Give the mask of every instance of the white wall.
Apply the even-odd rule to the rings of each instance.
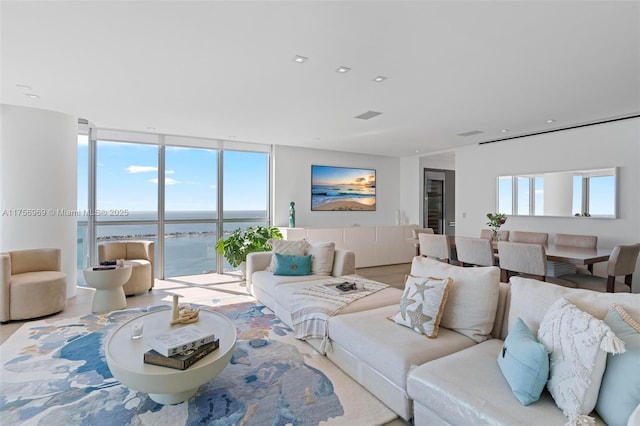
[[[274,146],[274,183],[273,206],[274,226],[288,226],[289,203],[294,200],[296,207],[296,226],[308,228],[315,227],[340,227],[354,225],[394,225],[397,210],[401,208],[399,188],[401,187],[399,158],[310,149],[287,146]],[[376,211],[366,212],[344,211],[311,211],[311,165],[322,165],[376,169]]]
[[[621,121],[489,144],[463,147],[456,150],[456,234],[462,236],[477,236],[486,223],[486,213],[495,211],[496,176],[580,169],[618,167],[619,219],[536,217],[509,217],[504,229],[549,232],[551,243],[554,233],[590,234],[599,236],[599,246],[612,247],[617,244],[640,242],[640,118]],[[640,291],[640,260],[636,268],[634,291]],[[599,263],[596,268],[604,266]]]
[[[52,210],[63,209],[75,211],[77,203],[77,137],[78,129],[77,118],[69,115],[38,109],[6,105],[0,105],[0,116],[2,124],[0,135],[0,221],[0,252],[24,249],[55,247],[62,249],[62,269],[67,275],[67,297],[76,295],[76,216],[58,216]],[[28,216],[10,213],[14,209],[45,209],[45,216]]]

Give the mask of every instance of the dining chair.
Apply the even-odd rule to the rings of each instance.
[[[517,231],[511,231],[509,237],[509,242],[524,243],[533,244],[548,245],[548,233],[535,232]]]
[[[637,259],[640,252],[640,244],[634,244],[630,245],[619,245],[615,246],[609,258],[607,266],[607,277],[601,277],[589,274],[582,274],[578,273],[571,275],[562,276],[563,279],[573,283],[579,288],[582,288],[599,291],[614,292],[618,291],[623,292],[632,292],[632,277],[635,270]],[[615,279],[620,276],[624,276],[624,283]]]
[[[482,229],[480,234],[480,238],[485,239],[491,240],[492,238],[492,230],[490,229]],[[509,231],[507,230],[499,230],[498,233],[498,237],[500,241],[508,241],[509,239]]]
[[[555,246],[561,246],[593,249],[597,248],[598,237],[591,235],[582,235],[564,234],[560,233],[555,235],[554,242]],[[587,265],[587,270],[593,275],[593,264]]]
[[[464,266],[493,266],[495,263],[493,250],[491,241],[483,238],[475,238],[455,237],[455,244],[457,252],[457,259]]]
[[[516,274],[529,276],[542,281],[546,281],[547,267],[546,255],[544,246],[540,244],[534,244],[502,241],[498,241],[498,254],[500,259],[501,277],[501,282],[508,282],[511,275]]]
[[[419,236],[419,234],[423,233],[430,234],[434,234],[434,232],[432,228],[413,228],[412,230],[413,238],[417,240],[418,240]],[[419,247],[420,247],[419,241],[416,241],[415,244],[416,256],[420,256],[420,251]]]
[[[420,255],[422,256],[429,257],[450,263],[451,255],[451,249],[448,237],[447,235],[439,234],[419,233]]]

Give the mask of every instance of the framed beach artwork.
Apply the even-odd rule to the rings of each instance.
[[[311,211],[376,211],[376,171],[372,169],[367,169],[343,167],[311,165]]]

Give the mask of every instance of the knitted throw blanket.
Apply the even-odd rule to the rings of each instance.
[[[292,295],[291,317],[296,338],[303,340],[313,338],[323,338],[319,351],[325,355],[328,338],[327,322],[330,317],[337,314],[348,304],[388,287],[389,285],[359,277],[356,274],[323,280],[319,280],[315,285],[297,290]],[[358,284],[359,290],[344,292],[337,290],[335,286],[346,282]]]

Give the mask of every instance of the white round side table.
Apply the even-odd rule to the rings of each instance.
[[[126,308],[126,299],[123,286],[131,276],[133,266],[125,264],[114,269],[99,270],[95,270],[91,267],[83,269],[83,271],[87,286],[96,289],[93,300],[92,309],[92,313],[99,313]]]
[[[181,325],[170,326],[171,309],[145,314],[128,321],[112,332],[105,342],[105,354],[108,366],[113,376],[127,387],[149,394],[151,399],[161,404],[177,404],[185,401],[195,394],[200,386],[214,379],[228,364],[234,352],[237,338],[236,329],[232,321],[223,315],[212,312],[200,310],[197,325],[205,330],[212,331],[219,340],[219,348],[215,350],[185,370],[176,369],[144,363],[144,353],[151,349],[142,338],[131,339],[131,326],[144,323],[144,334],[168,332]]]

